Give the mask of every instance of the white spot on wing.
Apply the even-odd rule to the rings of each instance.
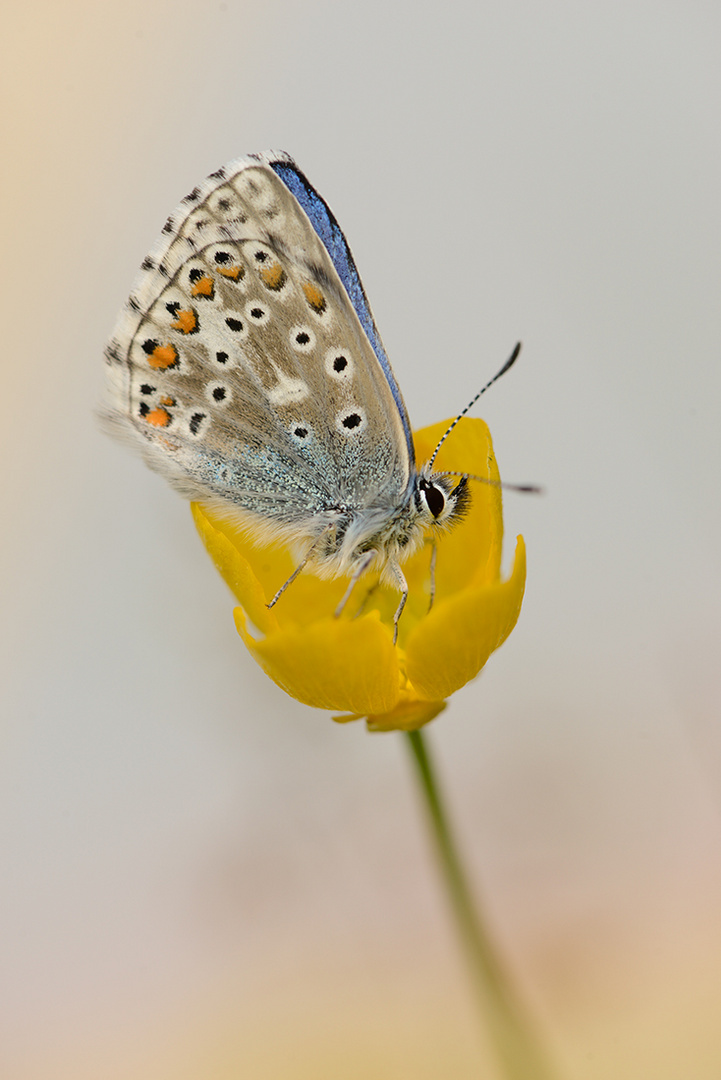
[[[246,306],[245,311],[248,321],[251,325],[262,325],[266,323],[270,317],[268,307],[264,304],[258,301],[251,301]]]
[[[272,390],[268,392],[268,398],[273,405],[281,406],[285,406],[297,403],[303,400],[308,396],[309,392],[308,386],[301,380],[297,379],[282,378],[276,386]]]
[[[325,357],[325,369],[328,375],[332,378],[339,381],[350,381],[353,376],[353,364],[350,352],[346,349],[342,348],[332,348],[327,351]]]
[[[211,382],[206,387],[205,391],[206,397],[210,404],[217,407],[224,407],[228,405],[232,398],[232,392],[229,386],[224,382]]]
[[[189,434],[195,438],[201,438],[205,435],[210,423],[210,418],[206,410],[192,408],[187,411],[185,420]]]
[[[342,434],[348,437],[356,435],[364,429],[365,425],[365,414],[361,409],[355,406],[352,406],[345,409],[336,416],[336,427]]]
[[[308,326],[297,325],[292,328],[290,332],[290,342],[294,350],[303,353],[307,353],[313,350],[316,344],[316,339],[314,331]]]
[[[272,186],[261,169],[250,168],[236,175],[232,182],[234,189],[241,198],[260,210],[267,210],[271,208],[275,200]]]

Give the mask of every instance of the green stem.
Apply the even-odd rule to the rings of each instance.
[[[441,865],[475,986],[480,998],[485,1020],[501,1069],[502,1080],[552,1080],[554,1075],[530,1021],[496,953],[489,935],[474,903],[441,800],[438,785],[423,736],[417,731],[407,732],[426,803]]]

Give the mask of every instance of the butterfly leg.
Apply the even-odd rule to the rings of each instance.
[[[353,617],[358,618],[362,616],[367,605],[372,597],[377,591],[380,585],[380,581],[376,581],[374,584],[367,588],[363,599],[357,609]]]
[[[369,567],[376,555],[375,550],[367,553],[354,573],[344,594],[334,613],[334,618],[339,618],[343,611],[348,601],[355,586],[362,575]]]
[[[405,606],[408,596],[408,586],[404,575],[400,567],[397,563],[389,563],[389,568],[392,572],[396,580],[396,583],[401,592],[401,597],[397,608],[394,615],[393,626],[394,624],[393,645],[397,643],[399,621]]]
[[[315,550],[323,539],[332,530],[326,529],[320,535],[312,545],[308,551],[305,557],[285,582],[279,589],[268,604],[266,605],[268,609],[272,609],[279,599],[290,585],[292,584],[308,563],[312,556]]]
[[[291,575],[279,589],[267,605],[266,605],[268,609],[272,609],[277,602],[286,590],[294,581],[302,571],[306,565],[310,556],[307,556],[296,568]]]
[[[436,573],[437,551],[437,544],[432,541],[432,549],[430,563],[430,598],[428,612],[430,612],[433,606],[435,597],[436,581],[435,575]]]

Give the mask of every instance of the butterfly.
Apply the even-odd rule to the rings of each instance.
[[[241,157],[214,173],[188,195],[165,224],[160,240],[146,259],[106,350],[108,395],[102,413],[107,429],[138,447],[147,463],[183,494],[229,516],[257,542],[290,545],[298,557],[297,569],[269,602],[271,607],[305,567],[322,578],[350,578],[340,611],[360,577],[372,568],[401,594],[394,619],[394,636],[409,591],[401,564],[429,536],[459,520],[470,502],[469,475],[433,471],[434,456],[417,466],[407,411],[382,343],[348,243],[329,207],[286,152],[266,152]],[[514,362],[518,347],[497,377]]]

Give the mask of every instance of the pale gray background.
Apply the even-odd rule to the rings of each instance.
[[[139,462],[97,433],[92,414],[102,383],[102,348],[140,262],[175,203],[205,174],[245,151],[288,149],[335,210],[353,249],[415,426],[455,414],[522,337],[522,360],[482,403],[505,478],[544,482],[546,498],[506,497],[507,551],[522,530],[530,550],[527,598],[518,628],[484,673],[429,730],[467,853],[500,942],[569,1077],[718,1080],[721,953],[721,734],[718,727],[719,561],[719,6],[709,2],[403,2],[94,2],[8,4],[3,14],[3,471],[2,822],[0,1072],[13,1080],[229,1078],[476,1078],[483,1054],[400,736],[371,736],[290,701],[255,666],[232,629],[232,600],[201,549],[185,505]]]

